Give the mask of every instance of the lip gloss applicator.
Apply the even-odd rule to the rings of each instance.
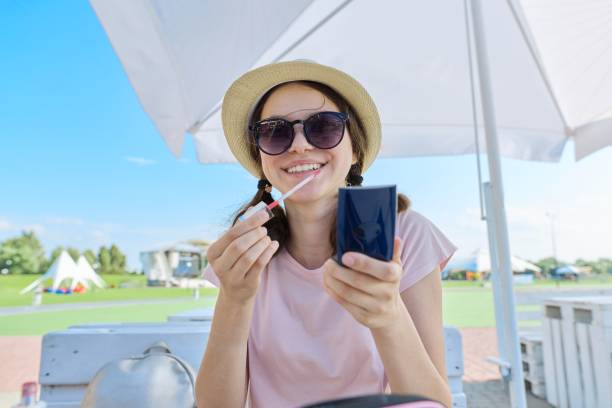
[[[256,205],[252,207],[239,217],[239,221],[244,221],[249,218],[256,213],[262,210],[266,210],[271,218],[273,217],[272,209],[277,206],[280,202],[284,200],[300,189],[309,182],[314,179],[314,177],[320,173],[320,168],[312,174],[304,179],[291,189],[276,200],[271,203],[266,205],[266,202],[261,201]]]

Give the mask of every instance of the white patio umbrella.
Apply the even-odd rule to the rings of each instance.
[[[432,0],[425,2],[408,2],[399,0],[363,1],[324,0],[192,1],[179,3],[168,0],[90,0],[94,7],[144,107],[173,153],[179,156],[186,131],[195,136],[200,160],[205,163],[234,161],[221,132],[219,116],[215,108],[231,82],[250,68],[276,60],[307,58],[342,69],[359,79],[372,94],[380,109],[384,128],[382,156],[403,156],[465,154],[475,152],[468,53],[465,29],[464,1]],[[568,139],[574,139],[578,159],[612,143],[612,76],[608,73],[612,63],[607,17],[611,0],[588,0],[557,2],[537,0],[490,0],[483,3],[485,27],[501,155],[512,158],[551,161],[558,160]]]
[[[316,0],[203,1],[176,2],[169,0],[90,0],[116,51],[144,107],[173,153],[179,156],[185,131],[194,135],[199,161],[207,163],[234,161],[222,135],[218,107],[224,91],[235,78],[252,67],[275,61],[307,58],[342,69],[357,78],[369,90],[380,109],[384,134],[381,156],[403,156],[469,154],[486,148],[491,182],[485,186],[492,261],[498,268],[503,290],[496,293],[496,303],[503,306],[508,350],[499,352],[510,361],[512,406],[525,406],[522,366],[516,330],[509,250],[499,155],[527,160],[558,161],[568,139],[574,139],[578,159],[612,143],[612,52],[612,39],[605,23],[611,1],[593,0],[557,2],[498,0],[434,0],[415,2],[396,0]]]

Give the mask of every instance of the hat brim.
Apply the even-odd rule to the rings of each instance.
[[[374,160],[380,150],[381,136],[381,125],[378,111],[372,98],[361,84],[349,75],[334,68],[308,61],[289,61],[266,65],[245,73],[232,84],[225,94],[222,105],[222,121],[224,133],[229,146],[236,159],[252,174],[258,178],[262,176],[260,166],[256,160],[251,157],[249,146],[248,127],[250,116],[256,104],[267,91],[279,84],[296,81],[312,81],[321,83],[330,87],[340,94],[351,106],[362,125],[366,135],[366,145],[362,167],[362,171],[366,170]]]

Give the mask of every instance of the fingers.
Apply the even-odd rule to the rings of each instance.
[[[379,292],[381,284],[386,284],[386,282],[381,282],[381,280],[362,272],[346,268],[339,265],[335,262],[331,260],[329,268],[329,273],[336,279],[356,289],[373,295]]]
[[[402,264],[401,257],[401,248],[402,242],[401,238],[396,236],[394,240],[394,246],[393,257],[392,261],[397,263],[401,265]]]
[[[263,225],[269,218],[267,211],[262,211],[242,222],[238,222],[227,231],[214,243],[209,247],[207,253],[209,260],[215,260],[221,256],[229,245],[235,240],[244,234]]]
[[[272,257],[279,247],[278,241],[272,241],[255,262],[247,273],[245,279],[248,283],[248,281],[258,280],[261,273],[266,266],[270,261]]]
[[[269,239],[267,236],[267,231],[265,227],[258,227],[247,232],[230,242],[223,252],[222,256],[213,260],[215,269],[221,271],[230,270],[241,257],[246,252],[260,240],[265,237]]]
[[[344,306],[350,304],[361,309],[364,311],[369,311],[373,313],[379,312],[379,305],[382,303],[369,294],[361,291],[335,278],[329,274],[324,274],[324,285],[326,286],[328,293]]]
[[[331,297],[340,305],[359,321],[368,314],[367,310],[361,306],[350,301],[345,297],[350,297],[349,292],[350,289],[355,290],[347,286],[343,289],[338,283],[342,284],[341,282],[337,281],[327,273],[324,273],[323,280],[323,284],[324,288],[329,295]]]
[[[271,244],[271,239],[266,235],[257,241],[245,251],[241,255],[232,267],[230,273],[235,275],[237,277],[239,276],[244,277],[251,268],[256,262],[260,262],[259,259],[263,253]]]
[[[388,262],[379,260],[357,252],[348,252],[343,255],[342,259],[342,263],[349,268],[364,273],[377,279],[389,282],[394,282],[400,279],[402,270],[401,263],[396,261],[395,254],[392,261]],[[399,248],[395,253],[400,253]],[[396,256],[399,260],[399,255]]]

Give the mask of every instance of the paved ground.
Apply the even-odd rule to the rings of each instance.
[[[498,372],[497,367],[484,361],[487,356],[497,355],[495,329],[491,328],[484,329],[461,329],[463,340],[465,370],[464,379],[464,386],[469,408],[500,407],[510,407],[508,394]],[[40,357],[41,336],[5,336],[0,338],[0,394],[0,408],[8,408],[15,402],[22,383],[28,381],[36,381],[38,377],[38,369]],[[528,402],[529,408],[551,408],[545,401],[531,396]]]
[[[496,333],[494,328],[466,328],[460,329],[462,336],[464,359],[464,382],[481,382],[501,379],[497,366],[487,362],[486,358],[490,356],[498,356],[497,347]]]
[[[490,380],[482,382],[468,382],[464,383],[464,389],[467,399],[467,404],[469,408],[510,408],[510,404],[509,395],[505,385],[502,380]],[[527,393],[527,402],[528,408],[554,408],[545,401]]]
[[[508,392],[496,366],[487,362],[486,358],[490,356],[497,356],[497,341],[495,328],[461,328],[464,354],[464,386],[469,408],[510,407]],[[552,407],[543,400],[528,394],[528,408],[548,408]]]
[[[30,381],[38,381],[38,369],[40,358],[41,340],[41,336],[0,336],[0,408],[9,408],[18,402],[22,383]]]
[[[41,341],[42,337],[38,336],[2,336],[0,339],[0,360],[2,363],[0,366],[0,392],[11,392],[20,391],[22,382],[38,381],[38,372],[40,357]]]

